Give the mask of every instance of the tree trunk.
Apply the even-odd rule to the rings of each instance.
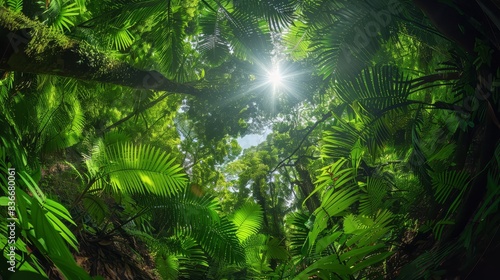
[[[298,163],[295,168],[299,176],[300,182],[299,186],[301,191],[304,198],[309,196],[315,189],[314,183],[313,183],[309,173],[305,167],[300,163]],[[306,206],[310,213],[313,213],[321,204],[317,194],[315,194],[312,196],[305,202]]]
[[[44,74],[68,77],[88,81],[114,84],[139,89],[145,89],[187,94],[195,96],[202,94],[201,90],[189,85],[178,83],[167,78],[157,71],[150,71],[138,69],[128,64],[109,57],[89,44],[72,40],[40,23],[32,20],[19,13],[15,13],[0,6],[0,51],[1,55],[0,62],[0,70],[26,72],[37,74]]]
[[[493,55],[494,60],[498,60],[500,56],[498,51],[500,50],[500,28],[494,21],[499,20],[496,16],[500,7],[493,1],[471,1],[467,0],[453,1],[449,4],[434,0],[413,0],[414,4],[421,9],[423,13],[427,16],[436,28],[446,37],[455,42],[462,48],[470,53],[474,53],[475,44],[477,39],[489,42],[495,51]]]

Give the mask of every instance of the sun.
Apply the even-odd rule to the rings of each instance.
[[[269,94],[274,99],[278,100],[287,98],[287,96],[294,96],[298,95],[296,89],[302,85],[297,85],[301,79],[302,73],[297,71],[292,64],[285,61],[276,61],[272,60],[265,63],[261,61],[257,61],[257,66],[256,70],[259,74],[256,76],[258,77],[253,89],[261,89],[261,92]]]
[[[280,69],[276,67],[276,68],[269,72],[268,75],[268,79],[271,84],[276,87],[281,86],[283,79],[283,77],[279,70]]]

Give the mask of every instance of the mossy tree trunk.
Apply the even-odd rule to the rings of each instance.
[[[39,22],[31,20],[20,13],[15,13],[0,6],[0,70],[7,71],[14,71],[62,76],[83,80],[114,84],[140,89],[147,89],[186,94],[197,96],[201,94],[201,90],[189,85],[178,83],[167,78],[157,71],[149,71],[138,69],[126,63],[111,58],[87,43],[72,40],[60,33],[53,30]]]

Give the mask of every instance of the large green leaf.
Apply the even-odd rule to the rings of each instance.
[[[319,272],[323,270],[334,272],[338,275],[342,275],[344,276],[351,275],[352,273],[350,268],[340,262],[337,255],[331,255],[322,258],[318,260],[304,270],[293,278],[294,279],[299,280],[304,279],[308,279],[308,275],[314,275]]]
[[[308,237],[310,242],[309,246],[312,246],[321,232],[326,229],[329,222],[333,217],[337,216],[341,216],[345,214],[344,211],[360,199],[359,192],[355,187],[347,188],[338,190],[334,188],[330,189],[323,195],[322,200],[321,206],[314,211],[315,219],[313,229],[309,233]]]
[[[47,217],[47,213],[42,209],[37,200],[33,197],[31,204],[32,207],[31,214],[35,236],[37,243],[43,245],[38,249],[42,249],[67,278],[72,279],[91,279],[83,269],[77,265],[71,253],[68,248],[64,243],[63,240]]]

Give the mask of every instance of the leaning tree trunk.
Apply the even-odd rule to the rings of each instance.
[[[70,39],[58,32],[51,29],[39,22],[30,19],[20,13],[15,13],[0,6],[0,70],[7,71],[14,71],[62,76],[83,80],[114,84],[140,89],[147,89],[187,94],[195,96],[201,94],[201,90],[189,85],[178,83],[167,78],[158,72],[138,69],[128,64],[109,57],[89,44]]]
[[[500,26],[498,13],[500,12],[500,5],[493,0],[479,0],[475,1],[465,0],[453,1],[453,6],[443,1],[431,0],[413,0],[413,3],[422,10],[432,23],[443,35],[456,43],[463,49],[470,53],[474,52],[476,41],[479,39],[489,43],[494,51],[493,59],[497,61],[500,57]]]

